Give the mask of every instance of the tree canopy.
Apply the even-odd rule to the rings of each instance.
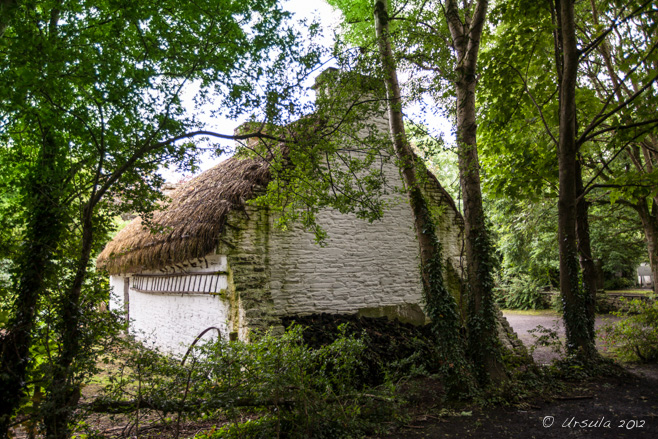
[[[46,389],[46,402],[42,404],[47,437],[66,437],[70,417],[79,397],[80,384],[92,367],[96,352],[91,346],[100,341],[104,325],[94,325],[93,309],[103,288],[90,263],[112,227],[112,216],[128,210],[148,215],[162,196],[155,190],[163,182],[156,169],[166,161],[187,170],[194,165],[198,149],[192,140],[204,136],[234,138],[233,133],[211,133],[203,131],[197,114],[184,104],[183,95],[191,85],[197,87],[196,104],[211,102],[229,117],[256,111],[267,116],[288,96],[280,87],[299,71],[317,62],[313,54],[303,54],[295,30],[285,23],[289,16],[274,0],[239,2],[112,1],[108,2],[46,1],[2,1],[0,57],[0,149],[3,222],[10,226],[1,233],[2,258],[11,260],[12,284],[2,290],[3,313],[6,319],[0,344],[0,431],[5,435],[13,414],[25,395],[27,374],[35,372],[30,352],[42,329],[56,346],[46,367],[32,381]],[[284,61],[297,60],[299,69],[284,69]],[[53,317],[45,327],[42,320],[44,313]]]

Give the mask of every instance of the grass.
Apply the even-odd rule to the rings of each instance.
[[[653,294],[653,290],[639,289],[628,289],[624,290],[605,290],[606,294],[634,294],[649,295]]]

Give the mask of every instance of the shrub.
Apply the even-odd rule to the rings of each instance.
[[[613,278],[605,280],[604,285],[604,290],[621,290],[631,288],[635,286],[635,280],[624,277],[613,277]]]
[[[508,278],[502,286],[496,288],[496,300],[501,307],[508,309],[542,309],[545,307],[543,298],[541,292],[542,285],[539,281],[525,274],[517,274],[516,276]]]
[[[558,356],[563,357],[566,351],[563,342],[558,334],[559,324],[556,320],[554,328],[547,328],[541,325],[539,325],[528,331],[532,336],[534,340],[533,344],[529,347],[531,356],[538,347],[548,347],[551,351],[555,352]]]
[[[629,308],[625,311],[613,313],[624,320],[602,327],[604,346],[624,361],[658,362],[658,303],[653,296],[650,300],[635,299],[627,302]]]
[[[159,418],[167,421],[177,437],[181,422],[187,419],[199,419],[214,413],[232,422],[200,434],[199,438],[265,437],[322,438],[331,430],[331,437],[348,437],[375,428],[382,419],[391,417],[391,410],[378,411],[369,406],[373,401],[383,401],[385,407],[392,406],[388,390],[364,389],[360,381],[361,357],[365,348],[363,341],[355,337],[347,336],[345,327],[340,328],[341,334],[332,344],[314,350],[303,343],[301,326],[293,326],[282,336],[262,335],[248,344],[238,341],[215,341],[195,349],[183,365],[179,360],[142,347],[133,351],[107,390],[103,404],[107,407],[122,407],[131,413],[133,427],[138,428],[141,411],[157,412]]]

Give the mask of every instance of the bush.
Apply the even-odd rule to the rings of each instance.
[[[362,384],[373,387],[401,377],[425,375],[440,373],[439,366],[442,358],[438,350],[429,325],[419,326],[382,317],[374,318],[343,314],[324,314],[284,317],[282,321],[285,327],[295,324],[300,324],[306,328],[303,333],[304,343],[315,350],[334,342],[339,338],[344,336],[339,329],[342,325],[347,325],[347,335],[360,338],[366,346],[359,358],[361,366],[358,378]]]
[[[609,325],[602,328],[605,347],[618,356],[622,361],[658,362],[658,301],[652,296],[649,300],[634,299],[626,302],[629,308],[625,311],[615,312],[614,314],[624,319],[620,321]]]
[[[635,280],[624,277],[612,277],[614,278],[604,280],[604,290],[621,290],[631,288],[635,286]]]
[[[303,342],[301,326],[293,326],[283,336],[262,335],[248,344],[238,341],[216,341],[195,349],[183,365],[179,360],[142,347],[133,351],[107,390],[103,404],[107,407],[122,407],[131,413],[133,426],[138,427],[141,412],[149,411],[158,413],[158,418],[166,420],[177,437],[182,420],[209,418],[209,414],[219,414],[230,423],[199,434],[198,438],[258,438],[262,437],[323,438],[331,430],[331,437],[352,437],[374,429],[384,419],[391,419],[391,410],[387,408],[383,412],[370,409],[373,401],[382,402],[384,407],[393,406],[387,389],[363,389],[359,378],[362,365],[360,359],[365,348],[363,341],[355,337],[347,336],[345,327],[340,328],[341,334],[332,344],[313,350]]]
[[[502,286],[496,288],[495,293],[497,302],[502,308],[509,309],[543,309],[545,306],[541,291],[542,286],[540,282],[525,274],[519,274],[515,276],[508,278]]]

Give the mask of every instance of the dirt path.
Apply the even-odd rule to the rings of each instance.
[[[536,398],[517,406],[495,407],[484,409],[466,407],[463,411],[456,411],[453,416],[447,416],[436,409],[440,404],[420,408],[407,425],[385,439],[467,438],[498,439],[518,438],[539,439],[580,438],[658,438],[658,365],[645,365],[626,368],[633,374],[622,378],[608,378],[594,381],[570,383],[558,399]],[[565,338],[560,316],[550,311],[534,312],[512,312],[503,313],[527,347],[535,341],[530,331],[538,325],[556,329],[560,337]],[[547,348],[539,348],[533,353],[537,363],[548,363],[558,355]],[[619,318],[611,316],[597,316],[596,328]]]
[[[561,340],[564,341],[565,334],[561,315],[549,310],[544,311],[504,311],[503,314],[524,344],[528,347],[532,346],[536,339],[529,331],[540,325],[548,329],[556,330]],[[540,364],[547,364],[557,358],[558,354],[549,347],[538,347],[533,354],[535,361]],[[596,330],[605,325],[619,320],[619,317],[611,315],[597,315],[595,325]],[[602,342],[597,338],[597,348],[603,349]]]
[[[583,383],[573,383],[569,393],[554,400],[540,398],[527,402],[523,406],[495,407],[484,410],[467,408],[448,417],[431,407],[416,416],[404,427],[385,439],[426,439],[430,438],[489,439],[549,439],[572,438],[610,439],[615,438],[658,438],[658,380],[644,377],[632,377],[623,379],[607,379],[602,381]]]

